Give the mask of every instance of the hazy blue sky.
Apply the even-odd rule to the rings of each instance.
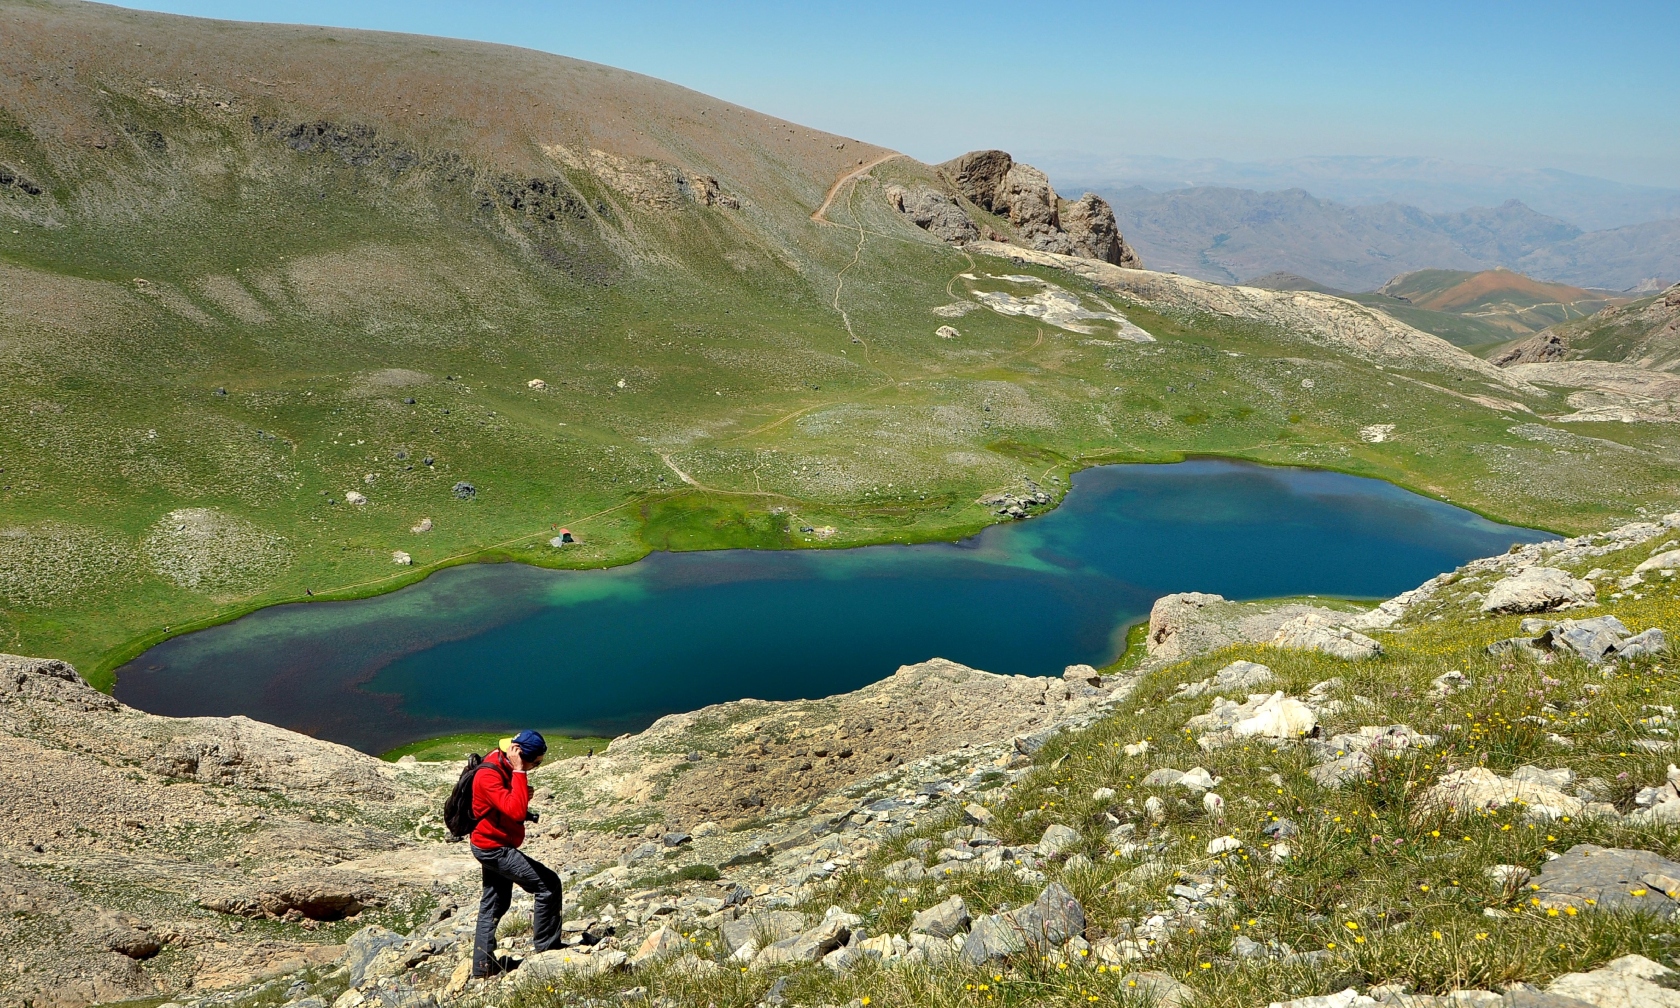
[[[362,0],[157,0],[128,5],[201,16],[310,23],[455,36],[521,45],[635,70],[812,126],[891,146],[925,160],[940,160],[972,148],[1259,159],[1315,154],[1418,154],[1513,167],[1556,167],[1633,182],[1680,187],[1680,60],[1674,56],[1675,2],[1527,3],[1113,3],[1093,2],[837,3],[802,6],[751,2],[687,4],[613,0],[586,2]]]

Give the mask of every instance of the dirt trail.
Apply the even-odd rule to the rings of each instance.
[[[879,165],[891,160],[905,156],[895,152],[875,159],[842,176],[832,185],[820,207],[811,215],[811,219],[820,223],[832,224],[825,215],[841,189],[847,182],[852,181]]]

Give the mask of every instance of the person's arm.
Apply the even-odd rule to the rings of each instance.
[[[509,759],[510,765],[514,766],[510,784],[504,786],[500,773],[493,768],[490,778],[486,782],[485,797],[491,807],[516,823],[524,820],[528,810],[530,794],[527,776],[522,763]]]

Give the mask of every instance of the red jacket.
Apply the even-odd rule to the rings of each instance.
[[[478,822],[471,835],[471,844],[482,849],[501,847],[520,847],[525,837],[525,822],[530,796],[526,772],[511,770],[505,754],[498,750],[488,756],[474,776],[472,791],[472,811]]]

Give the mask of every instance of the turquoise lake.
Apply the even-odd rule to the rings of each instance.
[[[242,714],[376,753],[425,736],[528,726],[607,736],[644,727],[661,715],[729,700],[811,698],[849,691],[891,674],[898,666],[938,656],[997,673],[1057,676],[1068,663],[1104,664],[1119,656],[1127,629],[1163,594],[1195,590],[1241,599],[1310,594],[1363,598],[1390,597],[1464,561],[1552,535],[1504,525],[1378,481],[1332,473],[1214,461],[1116,466],[1080,471],[1062,505],[1042,517],[995,526],[963,542],[825,550],[656,553],[636,563],[608,570],[548,571],[511,563],[454,567],[392,594],[364,600],[279,606],[161,644],[119,670],[115,696],[143,710],[175,716]]]

